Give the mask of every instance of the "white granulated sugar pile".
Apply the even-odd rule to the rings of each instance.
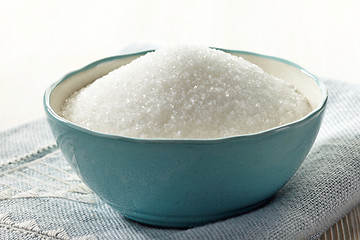
[[[201,139],[216,138],[245,134],[254,133],[288,123],[301,118],[312,110],[306,98],[291,85],[280,79],[266,73],[259,67],[243,59],[221,51],[200,46],[177,45],[161,49],[141,57],[128,64],[113,71],[73,94],[64,104],[61,115],[65,118],[84,127],[101,132],[137,138]]]

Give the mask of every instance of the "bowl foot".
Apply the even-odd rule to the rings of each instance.
[[[191,216],[163,216],[157,215],[147,214],[136,212],[127,211],[124,213],[119,209],[114,206],[123,216],[127,218],[136,222],[154,227],[179,228],[187,228],[199,226],[237,216],[254,210],[264,205],[273,199],[273,195],[271,197],[249,206],[243,208],[237,209],[231,211],[218,213],[213,215]]]

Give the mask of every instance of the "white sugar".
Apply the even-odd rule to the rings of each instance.
[[[266,73],[259,67],[243,59],[221,51],[199,46],[192,46],[182,45],[167,47],[147,54],[97,80],[86,87],[74,93],[64,104],[61,115],[65,118],[84,127],[101,132],[137,138],[172,138],[181,139],[185,138],[200,139],[217,138],[258,132],[291,122],[301,118],[312,110],[306,98],[291,85],[284,81]]]

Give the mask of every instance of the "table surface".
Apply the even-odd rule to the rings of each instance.
[[[179,43],[193,43],[224,48],[250,51],[285,58],[298,64],[314,74],[351,82],[360,82],[360,72],[357,67],[360,62],[360,25],[359,4],[357,0],[333,1],[283,1],[279,0],[271,1],[238,1],[234,0],[224,1],[137,1],[91,1],[79,0],[49,1],[41,0],[27,1],[23,0],[7,1],[0,0],[1,5],[0,14],[0,130],[43,116],[42,98],[45,88],[68,72],[79,68],[95,60],[117,54],[119,50],[129,45],[141,45],[145,43],[158,46]]]

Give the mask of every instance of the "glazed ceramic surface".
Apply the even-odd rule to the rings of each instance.
[[[298,121],[255,134],[236,136],[227,138],[196,140],[138,139],[100,133],[86,129],[61,118],[58,114],[65,99],[75,91],[88,84],[112,70],[130,62],[146,52],[129,55],[112,57],[98,61],[68,75],[48,88],[44,96],[44,104],[49,124],[58,145],[68,162],[85,183],[104,201],[128,218],[147,224],[170,227],[187,227],[199,225],[237,215],[257,207],[269,200],[283,186],[289,181],[303,161],[314,142],[321,124],[327,100],[327,92],[323,84],[314,76],[295,64],[282,59],[242,51],[222,50],[240,56],[260,66],[267,72],[291,82],[307,97],[313,110],[306,116]]]

